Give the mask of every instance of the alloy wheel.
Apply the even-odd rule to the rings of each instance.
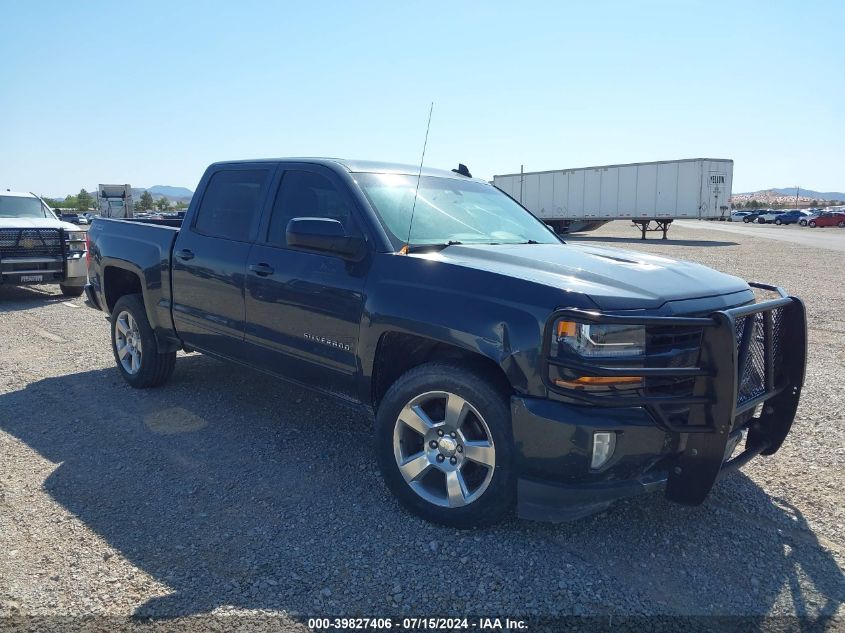
[[[404,406],[395,422],[393,437],[393,450],[396,463],[405,481],[414,492],[428,502],[438,506],[452,508],[465,506],[479,499],[487,489],[493,476],[496,462],[495,448],[490,430],[483,417],[473,405],[456,394],[444,391],[432,391],[417,396]]]
[[[129,311],[125,310],[119,313],[115,321],[115,346],[119,362],[126,372],[133,375],[140,371],[142,358],[142,345],[141,334],[136,321]]]

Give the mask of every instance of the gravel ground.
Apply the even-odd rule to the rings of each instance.
[[[697,261],[746,278],[782,285],[808,302],[810,351],[807,381],[794,430],[777,456],[758,459],[720,483],[702,507],[675,506],[657,494],[622,502],[602,514],[568,524],[539,524],[512,519],[490,529],[462,532],[427,524],[399,510],[377,474],[369,420],[338,404],[260,374],[194,354],[180,356],[172,383],[156,391],[129,389],[113,367],[107,323],[100,314],[54,293],[53,288],[0,289],[0,615],[163,617],[232,614],[274,615],[273,623],[300,627],[308,615],[666,615],[767,615],[832,616],[831,628],[845,627],[845,511],[843,507],[845,452],[845,394],[834,378],[845,372],[845,318],[843,314],[845,253],[714,231],[673,227],[668,241],[639,241],[633,228],[617,222],[578,239]]]

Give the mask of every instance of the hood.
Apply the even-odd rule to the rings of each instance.
[[[49,218],[6,218],[0,217],[0,229],[15,229],[42,228],[63,229],[66,231],[79,231],[82,229],[71,223]]]
[[[503,275],[586,295],[602,309],[655,309],[667,302],[718,296],[750,290],[748,284],[739,278],[719,272],[701,265],[643,253],[611,248],[602,248],[579,244],[560,244],[478,245],[454,245],[427,256],[452,264]]]

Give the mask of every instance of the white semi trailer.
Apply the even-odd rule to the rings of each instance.
[[[102,217],[111,218],[129,218],[133,217],[133,203],[131,187],[129,184],[119,185],[114,185],[100,184],[98,187],[98,203],[99,213]]]
[[[732,181],[733,161],[728,159],[695,158],[691,159],[602,166],[537,172],[526,172],[494,176],[493,184],[517,200],[559,233],[592,230],[612,220],[628,220],[639,226],[644,240],[647,231],[663,231],[663,239],[672,220],[685,218],[708,219],[725,219],[728,215]]]

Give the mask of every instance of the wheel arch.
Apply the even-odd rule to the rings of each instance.
[[[475,348],[436,338],[397,330],[386,330],[380,336],[371,362],[367,397],[372,408],[376,410],[388,389],[401,376],[408,371],[423,364],[436,361],[449,361],[459,366],[470,370],[488,379],[496,388],[510,395],[514,390],[506,369],[491,349]]]
[[[156,280],[150,280],[147,275],[150,269],[142,269],[124,260],[109,260],[102,263],[102,278],[100,282],[101,290],[107,314],[111,314],[115,304],[121,297],[132,294],[139,294],[142,298],[146,315],[156,337],[159,348],[163,351],[176,351],[182,348],[182,344],[175,335],[169,313],[169,304],[165,307],[161,306],[161,293],[162,281],[160,277]]]
[[[114,264],[110,264],[103,267],[103,294],[108,313],[111,314],[117,301],[124,296],[132,294],[139,294],[144,295],[143,287],[141,283],[141,277],[138,271],[132,270],[127,267],[119,266]],[[150,317],[145,299],[145,309]]]

